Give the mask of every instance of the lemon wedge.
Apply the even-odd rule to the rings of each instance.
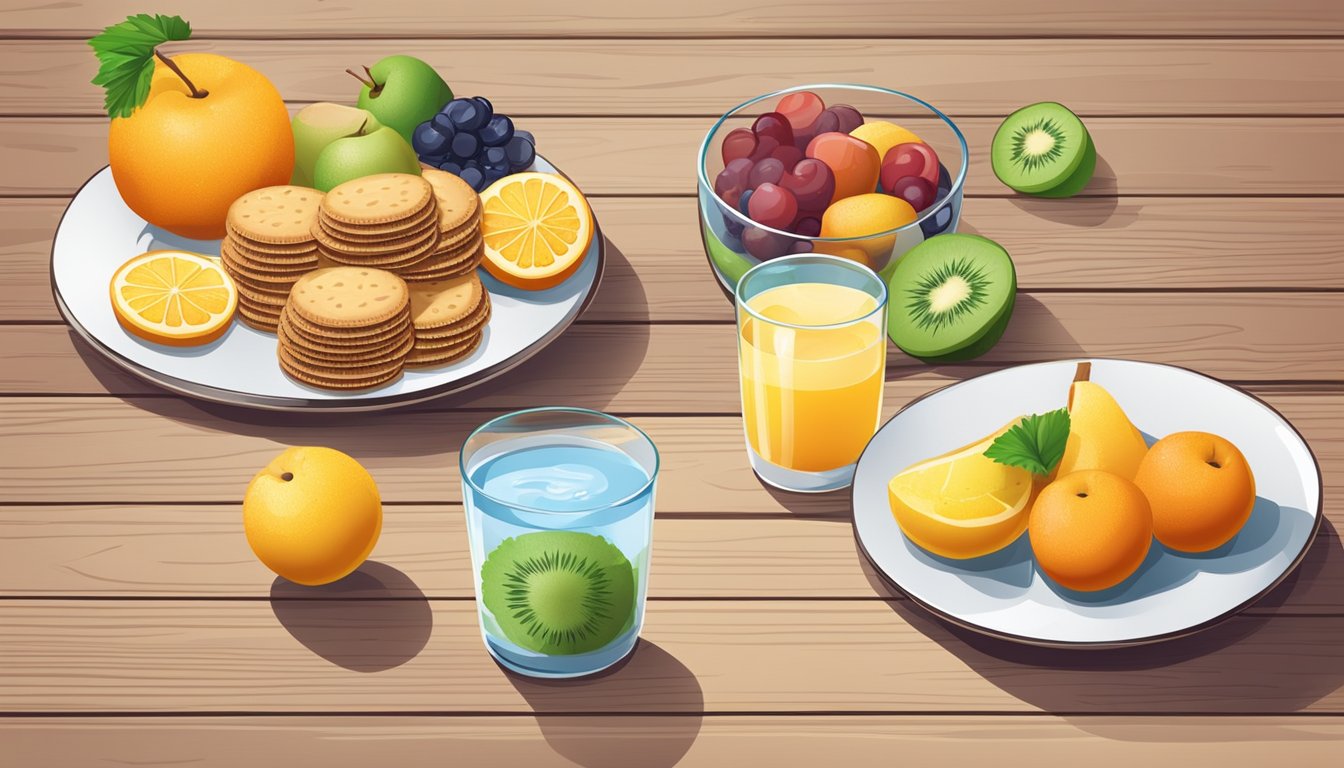
[[[983,454],[997,437],[1015,424],[1015,420],[996,432],[977,442],[913,465],[894,476],[889,483],[889,500],[893,513],[904,534],[921,547],[940,556],[957,559],[973,558],[999,550],[1016,540],[1025,529],[1032,502],[1040,487],[1029,470],[996,463]]]

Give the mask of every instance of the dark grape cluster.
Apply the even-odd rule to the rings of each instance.
[[[485,97],[477,97],[453,99],[434,117],[418,126],[413,135],[413,147],[422,162],[458,176],[479,192],[502,177],[528,169],[535,159],[535,140],[530,132],[517,130],[508,116],[494,112],[492,105]]]

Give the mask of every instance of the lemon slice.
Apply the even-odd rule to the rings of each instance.
[[[889,484],[889,500],[893,513],[903,532],[918,545],[941,556],[960,559],[981,556],[1005,547],[1019,537],[1026,526],[1031,504],[1038,489],[1034,476],[1025,469],[1000,464],[984,456],[984,452],[998,435],[1007,430],[1011,424],[978,442],[911,466],[893,477]]]
[[[110,286],[112,306],[118,320],[127,331],[151,342],[175,346],[196,346],[215,340],[227,330],[237,305],[237,288],[216,260],[196,253],[164,250],[141,254],[122,265],[113,276]]]
[[[484,265],[493,276],[506,284],[526,290],[542,290],[557,285],[578,269],[590,245],[594,228],[592,215],[586,200],[576,187],[563,177],[546,173],[529,172],[504,177],[487,188],[481,195],[483,213],[481,225],[485,254]]]

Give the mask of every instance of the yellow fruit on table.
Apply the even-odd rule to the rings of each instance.
[[[223,236],[228,207],[244,193],[267,186],[287,184],[294,166],[294,145],[287,108],[274,86],[259,72],[235,60],[209,53],[184,53],[171,58],[204,96],[196,99],[182,79],[160,61],[155,68],[147,101],[129,117],[115,117],[110,125],[109,148],[111,171],[120,195],[131,210],[151,224],[191,239],[218,239]]]
[[[558,285],[578,269],[590,245],[594,230],[592,213],[582,193],[564,177],[548,173],[529,172],[507,176],[497,181],[480,194],[483,211],[481,226],[485,252],[484,266],[495,278],[509,285],[526,290],[541,290]]]
[[[924,142],[921,138],[911,131],[888,121],[869,121],[850,132],[851,136],[861,139],[874,147],[878,154],[879,160],[885,159],[887,151],[899,144],[905,143]]]
[[[380,495],[372,477],[356,460],[337,450],[321,447],[292,447],[283,452],[254,477],[247,489],[243,504],[243,520],[247,540],[258,559],[279,576],[301,585],[320,585],[339,580],[359,567],[371,552],[379,536],[383,519]]]
[[[816,241],[814,247],[817,252],[839,256],[872,266],[889,256],[896,243],[896,234],[873,237],[865,236],[888,231],[909,224],[917,219],[917,213],[909,203],[902,199],[882,193],[868,193],[844,198],[831,204],[822,215],[820,237],[825,238],[865,238],[841,242]]]
[[[1026,528],[1028,515],[1038,487],[1036,477],[1026,469],[998,463],[983,455],[995,439],[1014,425],[1014,421],[986,438],[948,453],[913,465],[893,477],[889,484],[889,502],[895,517],[905,535],[921,547],[940,556],[959,559],[978,557],[999,550],[1015,541]]]
[[[127,331],[151,342],[175,346],[196,346],[214,341],[226,332],[236,309],[238,294],[233,281],[216,260],[196,253],[163,250],[147,252],[131,259],[115,272],[109,287],[113,311],[119,322]]]
[[[1148,448],[1141,432],[1136,428],[1111,394],[1101,386],[1089,380],[1091,363],[1080,363],[1070,390],[1068,405],[1071,421],[1070,432],[1063,456],[1056,471],[1056,476],[1060,477],[1082,470],[1094,469],[1103,470],[1132,481]]]

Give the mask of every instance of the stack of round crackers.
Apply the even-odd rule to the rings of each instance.
[[[396,275],[382,269],[343,266],[315,270],[301,277],[294,285],[278,321],[279,360],[282,370],[296,380],[315,387],[344,390],[378,386],[398,378],[415,343],[410,314],[410,298],[407,284]]]
[[[235,201],[230,208],[226,220],[226,234],[220,246],[221,264],[238,287],[238,311],[244,322],[260,330],[274,333],[291,286],[305,274],[318,267],[318,246],[312,233],[323,196],[319,191],[304,187],[284,185],[264,188],[247,193]]]
[[[393,271],[412,268],[427,260],[438,244],[440,227],[437,200],[430,185],[421,177],[409,174],[387,173],[360,178],[336,186],[324,196],[313,232],[320,253],[332,262],[349,266],[368,267]]]
[[[413,327],[414,345],[404,364],[417,367],[433,367],[447,364],[468,355],[480,345],[491,311],[489,295],[474,271],[465,275],[444,280],[410,284],[411,323]]]
[[[424,169],[423,178],[431,186],[437,205],[439,221],[439,241],[424,262],[397,271],[403,278],[412,283],[442,280],[466,274],[476,269],[484,258],[484,243],[481,233],[481,209],[479,196],[468,184],[455,175],[435,169]]]

